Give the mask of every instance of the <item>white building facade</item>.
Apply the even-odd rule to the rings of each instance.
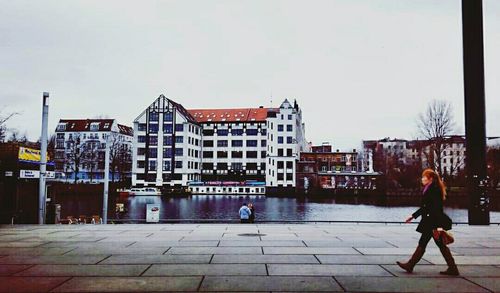
[[[134,137],[132,175],[132,185],[139,187],[145,186],[168,187],[186,187],[189,182],[201,180],[201,127],[183,106],[161,95],[134,120]]]
[[[112,167],[110,170],[110,179],[114,181],[119,180],[124,180],[131,177],[131,153],[133,137],[133,132],[132,128],[121,124],[118,124],[115,119],[61,119],[58,124],[55,131],[55,151],[54,156],[56,176],[56,180],[61,181],[71,181],[89,183],[101,183],[104,179],[104,160],[106,144],[108,143],[112,157]]]

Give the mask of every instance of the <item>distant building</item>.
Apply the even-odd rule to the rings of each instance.
[[[202,127],[190,113],[180,104],[179,104],[161,95],[134,120],[132,180],[132,185],[139,187],[143,186],[174,187],[178,188],[187,186],[189,181],[199,181],[201,177]]]
[[[134,121],[134,160],[132,182],[133,186],[186,187],[190,185],[197,186],[193,191],[202,193],[213,189],[218,193],[234,193],[230,186],[260,186],[255,191],[261,193],[264,186],[275,188],[295,187],[296,182],[295,177],[296,163],[300,152],[307,149],[301,110],[295,101],[292,105],[287,99],[277,108],[193,109],[188,109],[162,95]],[[218,189],[214,186],[225,186]],[[241,187],[244,192],[246,187]]]
[[[132,128],[124,125],[118,124],[115,119],[61,119],[58,124],[55,131],[55,153],[54,157],[56,176],[56,180],[69,182],[73,181],[89,183],[99,183],[103,181],[104,177],[104,161],[106,141],[108,137],[111,156],[110,165],[110,179],[115,181],[126,180],[131,177],[131,152],[133,136],[133,132]]]
[[[371,172],[360,170],[358,163],[358,152],[354,150],[350,152],[332,151],[332,145],[324,144],[320,146],[312,146],[312,152],[302,152],[298,163],[297,172],[297,189],[300,191],[310,190],[357,189],[376,189],[377,185],[376,180],[379,174],[376,172]]]

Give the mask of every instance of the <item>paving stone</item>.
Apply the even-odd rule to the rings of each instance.
[[[485,249],[484,247],[482,248],[472,248],[454,247],[450,247],[450,248],[454,254],[458,254],[470,256],[500,256],[500,248],[491,248]]]
[[[121,254],[132,254],[137,255],[154,254],[159,255],[165,253],[168,249],[168,247],[164,248],[160,247],[151,247],[145,248],[137,247],[139,248],[123,247],[81,247],[70,251],[65,255],[91,255],[95,254],[99,255],[110,254],[116,255]]]
[[[12,293],[19,292],[49,292],[53,288],[64,282],[70,278],[64,277],[35,277],[37,278],[29,277],[0,277],[0,292]]]
[[[429,292],[433,293],[438,292],[448,292],[453,293],[470,292],[488,292],[480,287],[461,278],[406,278],[384,277],[350,277],[340,276],[335,278],[347,292]]]
[[[130,248],[145,247],[181,247],[185,246],[190,247],[214,247],[218,246],[219,242],[218,240],[212,240],[210,241],[141,241],[135,242],[129,246]]]
[[[205,276],[214,275],[224,275],[228,276],[235,275],[243,275],[247,276],[256,275],[267,275],[265,264],[195,264],[197,265],[189,264],[176,264],[168,265],[158,264],[150,267],[144,274],[144,276],[188,276],[207,275]]]
[[[167,254],[262,254],[262,249],[259,247],[173,247],[167,251]]]
[[[466,256],[454,255],[455,262],[459,265],[500,265],[500,256]],[[433,264],[447,264],[442,256],[433,256],[431,255],[427,256],[425,254],[423,258]]]
[[[56,288],[51,292],[134,292],[175,291],[196,291],[201,281],[202,277],[75,277]]]
[[[101,248],[106,248],[110,247],[115,248],[120,248],[127,247],[135,243],[135,242],[130,241],[126,241],[102,242],[78,242],[58,241],[55,241],[51,242],[47,242],[38,247],[44,247],[65,248],[65,247],[72,248],[76,248],[80,247],[84,248],[86,247]]]
[[[362,254],[369,255],[412,255],[415,250],[416,246],[412,248],[361,248],[357,248]],[[437,248],[427,248],[425,252],[425,256],[432,255],[437,255],[441,256],[441,251]]]
[[[493,292],[500,292],[500,280],[497,278],[492,278],[476,277],[472,278],[472,277],[467,278],[467,279],[479,285],[492,291]]]
[[[16,274],[16,276],[140,276],[150,265],[102,265],[98,265],[36,265],[28,269]]]
[[[405,261],[409,259],[410,255],[317,255],[316,256],[322,264],[394,264],[398,261]],[[430,264],[427,260],[422,259],[418,264]]]
[[[8,276],[13,275],[13,274],[26,269],[30,267],[32,265],[12,265],[0,264],[0,276]]]
[[[62,248],[54,247],[56,248],[38,247],[30,248],[26,247],[22,247],[20,248],[0,248],[0,254],[3,255],[34,255],[32,256],[39,255],[61,255],[66,253],[74,249],[75,248]]]
[[[393,276],[378,265],[331,265],[317,264],[313,265],[307,264],[296,265],[280,264],[268,264],[269,275],[277,275],[300,276]]]
[[[309,247],[355,247],[359,248],[376,247],[380,248],[389,247],[394,247],[394,246],[384,241],[380,241],[376,240],[373,241],[355,242],[337,241],[319,240],[304,240],[305,244]]]
[[[256,240],[221,240],[219,246],[223,247],[224,246],[232,246],[236,247],[237,246],[241,247],[248,246],[271,247],[275,246],[282,247],[305,247],[304,242],[295,240],[262,240],[264,241]]]
[[[424,276],[429,277],[444,277],[438,273],[447,269],[447,265],[417,265],[414,270],[412,274],[407,273],[400,268],[399,266],[395,265],[383,265],[383,267],[392,273],[397,276],[406,277],[420,277]],[[496,277],[500,278],[500,268],[494,266],[482,265],[464,265],[458,267],[460,272],[460,276],[487,277]]]
[[[167,254],[163,255],[113,255],[98,264],[163,264],[197,264],[202,263],[209,264],[212,255],[204,255],[200,254],[194,255],[180,255]]]
[[[319,264],[318,260],[312,255],[255,255],[225,255],[221,254],[219,255],[215,255],[210,263],[238,263],[242,264],[247,263],[262,263],[269,264],[273,263],[294,264],[302,264],[306,263],[313,264]]]
[[[109,255],[78,255],[70,256],[66,255],[58,256],[53,256],[43,255],[41,256],[7,256],[0,259],[0,264],[95,264],[104,259]]]
[[[352,248],[338,247],[263,247],[264,254],[318,254],[351,254],[355,255],[360,253]]]
[[[3,248],[16,248],[39,247],[49,242],[25,242],[19,241],[11,242],[7,242],[3,241],[5,242],[0,242],[0,247]]]
[[[263,276],[250,276],[226,277],[208,276],[204,278],[201,286],[200,291],[213,291],[217,292],[230,291],[249,291],[253,292],[258,291],[281,291],[318,292],[322,291],[331,292],[343,292],[342,288],[330,277],[309,277],[305,276],[291,277]]]

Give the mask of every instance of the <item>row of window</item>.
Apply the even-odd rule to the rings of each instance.
[[[293,125],[289,124],[287,124],[286,127],[286,131],[288,132],[292,132],[293,130]],[[278,124],[278,132],[283,132],[285,128],[285,125],[281,124]]]
[[[286,139],[286,143],[288,144],[292,144],[293,142],[293,137],[291,136],[287,136]],[[278,144],[284,144],[284,140],[286,138],[282,136],[278,136]]]
[[[233,162],[229,166],[228,163],[215,163],[217,164],[211,163],[203,163],[202,165],[202,169],[205,170],[211,170],[215,169],[220,170],[227,170],[230,168],[234,170],[235,170],[235,167],[239,167],[241,165],[240,169],[253,170],[258,170],[258,164],[256,163],[245,163],[247,164]],[[265,169],[265,164],[260,164],[261,171]]]
[[[227,158],[229,157],[229,153],[231,154],[231,158],[243,158],[243,151],[230,151],[232,152],[224,151],[219,151],[215,152],[211,151],[203,151],[203,158],[214,158],[214,154],[216,158]],[[259,152],[255,151],[246,151],[246,158],[257,158]],[[266,151],[261,151],[261,158],[265,158],[266,156]]]
[[[259,132],[258,129],[246,129],[246,131],[243,129],[231,129],[231,131],[228,130],[230,129],[204,129],[203,132],[203,136],[214,136],[212,135],[216,134],[219,136],[227,136],[230,134],[233,136],[242,136],[245,132],[247,136],[257,136]],[[261,129],[260,133],[263,135],[266,135],[266,129]]]
[[[172,158],[173,153],[174,152],[176,157],[184,155],[183,148],[175,148],[173,152],[173,149],[171,148],[164,148],[163,151],[163,158]],[[158,153],[158,149],[156,148],[148,148],[148,154],[149,158],[156,158]],[[188,148],[188,156],[197,158],[200,156],[200,152],[197,150]],[[144,148],[138,148],[137,153],[140,157],[141,156],[146,154],[146,149]]]
[[[246,140],[245,146],[249,147],[257,147],[258,145],[258,140]],[[231,140],[231,147],[243,147],[243,140]],[[217,140],[217,147],[228,147],[229,145],[229,141],[227,140]],[[212,140],[204,140],[203,142],[203,146],[206,147],[213,147],[214,145],[214,141]],[[261,140],[260,143],[261,147],[263,147],[267,146],[267,141],[265,140]]]
[[[163,139],[163,144],[164,146],[168,146],[172,145],[173,141],[173,137],[171,136],[164,136]],[[199,145],[200,141],[199,139],[191,137],[188,137],[188,144],[191,144],[197,146]],[[158,145],[158,137],[156,136],[149,136],[149,145]],[[138,142],[141,143],[145,143],[147,139],[147,137],[143,135],[139,135],[138,138]],[[178,143],[183,143],[184,141],[184,137],[182,136],[175,136],[175,142]]]

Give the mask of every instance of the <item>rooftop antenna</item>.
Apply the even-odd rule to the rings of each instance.
[[[272,109],[273,105],[273,101],[272,92],[271,90],[270,99],[270,106]]]

